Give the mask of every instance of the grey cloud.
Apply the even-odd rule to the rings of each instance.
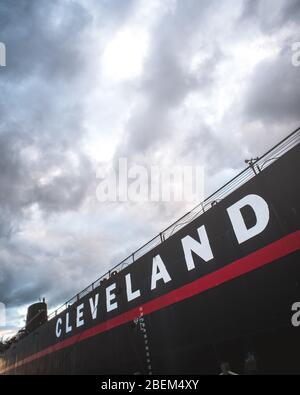
[[[14,80],[19,83],[25,78],[36,77],[40,75],[45,78],[66,81],[76,77],[79,73],[83,71],[86,42],[85,29],[92,20],[92,16],[76,1],[66,4],[62,2],[34,1],[25,0],[23,1],[8,1],[1,4],[0,12],[1,18],[5,21],[1,28],[1,38],[7,48],[7,67],[1,71],[1,76],[10,82]]]
[[[38,145],[33,145],[34,140],[26,137],[26,135],[19,135],[15,133],[7,134],[0,134],[0,169],[1,167],[0,180],[1,186],[0,195],[1,209],[5,208],[10,211],[12,216],[16,216],[21,215],[22,209],[37,203],[41,210],[47,213],[64,210],[73,210],[79,207],[89,191],[89,186],[94,176],[93,169],[88,159],[81,152],[68,151],[68,147],[63,147],[58,144],[47,150],[46,152],[42,149],[38,151],[38,157],[34,160],[26,155],[26,149],[37,148],[42,148]],[[75,155],[76,164],[73,164],[71,159],[66,154]],[[52,177],[51,170],[57,172]]]
[[[1,186],[0,193],[1,209],[5,208],[13,210],[16,210],[25,204],[24,195],[20,190],[20,185],[26,185],[26,180],[27,176],[24,171],[19,154],[22,144],[21,142],[22,138],[18,139],[15,134],[2,134],[0,136],[0,169],[1,167],[0,180]]]
[[[35,259],[19,251],[18,247],[10,244],[9,242],[4,244],[3,241],[0,245],[0,259],[1,263],[0,280],[0,300],[5,303],[8,307],[13,306],[18,306],[29,303],[36,299],[49,289],[46,279],[41,276]]]
[[[200,22],[205,21],[206,14],[211,10],[211,2],[189,1],[185,3],[178,1],[174,10],[166,13],[154,31],[150,50],[144,65],[144,73],[138,84],[137,90],[142,96],[142,103],[129,120],[120,145],[116,151],[116,158],[125,155],[129,156],[146,152],[172,137],[172,111],[179,107],[190,92],[207,89],[213,81],[215,68],[222,55],[221,50],[216,43],[207,44],[205,36],[205,24]],[[195,33],[202,29],[203,37],[197,45],[197,49],[206,50],[207,57],[195,73],[188,70],[186,58],[189,58]]]
[[[62,166],[62,174],[54,178],[54,180],[48,184],[44,185],[35,185],[33,191],[33,202],[38,203],[41,209],[46,212],[59,211],[74,210],[79,207],[91,190],[91,185],[93,185],[94,172],[87,158],[82,155],[79,159],[79,167],[75,170],[62,157],[62,162],[60,162],[60,166]]]
[[[47,296],[53,306],[63,301],[102,273],[105,267],[116,263],[113,258],[122,258],[128,247],[135,247],[136,233],[139,240],[156,226],[166,226],[179,215],[180,207],[168,204],[148,205],[127,208],[110,205],[111,211],[91,205],[95,192],[95,174],[92,162],[83,151],[82,142],[85,135],[85,105],[92,83],[92,77],[101,75],[101,70],[95,70],[93,51],[96,47],[99,58],[103,43],[108,43],[117,31],[131,22],[138,23],[135,12],[142,2],[135,0],[88,0],[84,1],[10,0],[0,2],[0,40],[7,44],[7,67],[0,70],[0,299],[15,307],[27,304],[42,296]],[[218,67],[224,60],[230,62],[230,44],[238,30],[238,42],[246,45],[259,27],[263,35],[276,39],[276,30],[286,26],[291,30],[291,38],[297,36],[295,27],[299,18],[299,1],[279,2],[275,13],[272,9],[274,2],[266,8],[262,1],[245,1],[242,15],[239,20],[227,20],[227,15],[236,17],[234,12],[224,14],[224,28],[214,25],[220,1],[179,0],[164,3],[173,5],[151,28],[149,49],[141,76],[132,82],[112,87],[116,96],[128,89],[128,104],[137,100],[118,145],[116,141],[114,161],[123,155],[150,163],[152,154],[169,149],[172,158],[187,159],[194,163],[207,165],[210,185],[225,170],[240,169],[247,154],[256,154],[258,148],[270,145],[270,136],[263,132],[269,124],[282,134],[291,130],[286,126],[298,119],[300,98],[298,93],[299,69],[291,67],[289,50],[281,52],[277,59],[264,61],[258,65],[249,79],[242,81],[248,88],[245,97],[239,97],[223,119],[207,123],[205,104],[186,126],[183,113],[182,130],[176,124],[176,112],[181,110],[190,93],[195,93],[205,99],[217,89],[223,89]],[[42,215],[37,224],[45,234],[44,238],[31,235],[31,209],[36,206]],[[193,71],[189,69],[191,58],[196,53],[204,54],[204,61]],[[103,92],[103,103],[113,109],[118,117],[118,109]],[[226,8],[236,7],[236,2],[226,1]],[[99,36],[95,39],[93,27],[97,27]],[[102,124],[92,126],[101,133]],[[89,209],[92,219],[84,217]],[[110,218],[110,223],[101,210]],[[103,86],[110,85],[105,80]],[[58,224],[53,225],[54,217]]]
[[[55,213],[65,213],[69,211],[77,211],[91,192],[95,176],[93,165],[81,148],[81,141],[84,134],[83,119],[83,104],[87,69],[89,65],[86,51],[90,48],[85,33],[92,20],[92,14],[76,1],[65,3],[57,2],[23,0],[25,1],[2,1],[0,5],[0,38],[7,46],[7,67],[0,69],[1,94],[0,99],[0,286],[0,300],[15,306],[30,303],[52,288],[59,271],[65,265],[58,260],[55,267],[55,256],[47,256],[46,250],[39,251],[34,241],[27,249],[18,238],[23,228],[31,219],[31,207],[37,207],[44,219]],[[72,288],[65,286],[66,292]],[[66,296],[61,289],[60,294]],[[72,242],[67,239],[65,243]]]
[[[137,0],[101,0],[99,3],[99,0],[94,0],[93,3],[96,8],[100,8],[99,17],[101,18],[101,22],[105,24],[105,20],[109,19],[109,23],[113,22],[119,24],[126,21],[129,15],[134,11],[135,7],[138,2]]]
[[[3,239],[9,240],[14,233],[18,230],[18,222],[15,222],[12,214],[9,210],[2,208],[1,207],[0,214],[0,240]]]
[[[274,59],[267,59],[258,64],[249,83],[249,89],[245,98],[245,106],[244,110],[247,117],[253,121],[258,120],[267,124],[282,123],[289,121],[299,121],[300,107],[300,92],[299,88],[300,78],[300,72],[299,68],[293,66],[291,60],[292,54],[290,46],[286,46]]]
[[[23,240],[0,240],[0,300],[10,307],[25,306],[41,297],[46,297],[50,307],[56,306],[74,295],[101,275],[105,269],[104,262],[107,269],[118,262],[111,262],[110,249],[112,241],[103,230],[99,229],[96,233],[90,230],[87,236],[84,232],[76,233],[71,227],[63,234],[48,234],[47,245]]]
[[[199,122],[199,124],[194,129],[187,131],[187,137],[181,149],[181,155],[192,160],[193,162],[205,167],[206,177],[214,176],[219,171],[228,168],[235,169],[239,169],[241,166],[244,148],[237,139],[231,139],[230,144],[228,142],[227,133],[221,133],[219,128],[213,129],[204,123]]]
[[[299,24],[300,14],[300,4],[298,0],[279,0],[275,1],[269,0],[246,0],[244,3],[241,19],[244,22],[250,22],[257,25],[265,32],[269,34],[274,32],[284,26],[290,23]]]
[[[1,28],[1,38],[6,44],[8,51],[8,65],[0,70],[1,95],[0,102],[0,111],[2,115],[0,123],[0,177],[1,183],[0,198],[2,207],[10,210],[12,217],[21,219],[23,208],[37,203],[42,211],[51,212],[78,208],[88,192],[88,184],[94,176],[91,164],[86,156],[81,152],[80,143],[84,130],[82,123],[82,108],[80,104],[82,90],[80,78],[86,70],[85,50],[86,46],[84,30],[92,20],[91,14],[76,1],[68,3],[56,2],[23,0],[2,2],[0,6],[0,15],[4,22]],[[54,167],[62,172],[47,183],[39,182]],[[38,151],[38,159],[33,160],[30,153],[24,156],[24,151],[33,147]],[[69,151],[76,155],[77,167],[70,162]],[[68,84],[72,81],[72,87]]]

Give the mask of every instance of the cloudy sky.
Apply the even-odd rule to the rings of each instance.
[[[22,325],[26,306],[40,297],[46,296],[51,309],[61,304],[189,209],[192,203],[101,203],[96,199],[97,180],[96,176],[99,165],[114,168],[120,157],[126,157],[132,163],[151,165],[191,164],[205,167],[205,194],[209,193],[243,168],[245,158],[261,154],[300,124],[300,68],[292,65],[292,44],[300,41],[300,0],[227,0],[223,1],[199,0],[0,0],[0,41],[6,45],[6,67],[0,67],[0,299],[7,305],[9,326]]]

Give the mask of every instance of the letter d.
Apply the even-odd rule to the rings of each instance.
[[[250,194],[228,208],[227,211],[229,216],[237,239],[239,244],[244,242],[261,233],[265,229],[268,224],[269,220],[269,209],[268,205],[264,199],[258,195]],[[241,211],[241,209],[245,207],[249,205],[252,209],[256,217],[256,224],[250,228],[247,228],[243,217]]]

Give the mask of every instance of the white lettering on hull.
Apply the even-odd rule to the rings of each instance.
[[[171,278],[166,268],[166,267],[161,258],[160,255],[156,255],[153,259],[152,271],[151,282],[151,290],[152,290],[156,289],[157,285],[158,280],[163,280],[165,284],[172,280],[171,279]]]
[[[181,240],[184,252],[186,264],[189,271],[195,268],[194,259],[193,261],[192,251],[196,254],[206,262],[210,261],[214,258],[206,231],[205,227],[201,226],[198,230],[198,233],[200,242],[199,242],[188,235]]]
[[[95,300],[92,299],[94,298],[89,298],[90,309],[92,318],[93,320],[97,318],[98,305],[99,301],[99,295],[98,292],[95,296]]]
[[[246,196],[226,209],[234,232],[234,233],[239,244],[244,243],[263,232],[267,228],[270,218],[270,212],[267,202],[261,197],[257,195],[251,194]],[[204,225],[197,228],[198,240],[189,235],[187,235],[181,239],[181,245],[185,260],[185,266],[188,271],[194,270],[196,267],[194,260],[195,255],[199,257],[205,264],[213,260],[214,256],[206,229]],[[152,260],[152,272],[149,285],[149,291],[155,291],[158,287],[162,287],[173,280],[167,268],[160,255],[155,255]],[[117,284],[113,283],[105,288],[106,308],[107,313],[112,311],[118,309],[117,291]],[[73,332],[73,327],[70,322],[70,310],[63,314],[65,315],[57,318],[55,329],[55,333],[57,338],[61,337],[65,323],[65,334]],[[126,290],[128,304],[141,296],[141,288],[133,287],[131,274],[127,273],[123,279]],[[84,326],[87,318],[85,310],[86,306],[84,302],[75,308],[73,318],[77,328]],[[99,292],[92,297],[89,298],[90,316],[94,321],[98,316],[99,300]],[[254,214],[257,222],[252,227],[247,227],[241,211],[246,206],[250,207]],[[297,305],[294,310],[296,312],[293,317],[293,326],[300,325],[300,312]]]
[[[237,239],[240,244],[245,242],[259,234],[263,232],[267,226],[269,222],[269,209],[268,205],[264,199],[257,195],[251,194],[238,201],[238,202],[229,207],[227,210],[229,216]],[[247,228],[243,217],[240,209],[249,206],[253,211],[256,217],[256,224],[250,228]]]
[[[116,283],[114,283],[112,284],[106,288],[106,298],[107,312],[109,312],[116,309],[118,306],[117,302],[114,302],[115,298],[116,300],[116,296],[113,292],[116,288]]]
[[[127,297],[128,302],[129,302],[139,297],[140,297],[141,294],[139,289],[135,291],[132,291],[132,284],[131,279],[131,275],[130,273],[125,276],[126,285]]]

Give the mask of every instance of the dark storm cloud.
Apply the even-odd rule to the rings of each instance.
[[[86,129],[85,101],[102,71],[97,69],[95,58],[100,57],[102,49],[124,27],[140,27],[137,14],[143,2],[135,0],[89,0],[85,1],[37,0],[1,0],[0,5],[0,38],[7,46],[7,67],[0,69],[0,298],[11,306],[21,306],[47,295],[52,306],[70,296],[103,271],[102,261],[110,264],[114,252],[126,247],[121,232],[129,234],[131,247],[135,238],[132,218],[140,222],[139,235],[149,230],[144,224],[146,215],[148,223],[163,223],[162,218],[175,219],[179,211],[172,211],[169,204],[159,206],[159,210],[138,207],[122,221],[120,209],[106,229],[98,230],[104,218],[96,215],[90,207],[92,220],[86,219],[81,209],[95,194],[95,175],[92,162],[82,150]],[[140,77],[128,83],[128,102],[135,104],[115,152],[114,161],[123,155],[133,159],[140,155],[150,162],[152,153],[168,150],[179,159],[191,159],[191,163],[206,164],[210,180],[224,170],[238,169],[244,158],[257,152],[257,146],[270,148],[270,136],[261,133],[261,124],[277,126],[283,135],[289,131],[288,125],[299,117],[299,69],[291,66],[290,44],[297,36],[296,28],[300,19],[298,0],[272,2],[251,0],[238,2],[238,7],[242,7],[241,18],[236,17],[236,2],[225,1],[227,12],[218,19],[221,3],[216,1],[178,0],[165,3],[155,11],[161,13],[149,31],[149,46]],[[264,35],[275,39],[279,29],[290,27],[290,35],[276,58],[268,58],[259,63],[245,81],[233,82],[245,84],[245,94],[242,98],[238,92],[238,105],[233,105],[224,119],[210,120],[218,106],[211,99],[216,91],[226,86],[227,76],[222,75],[223,60],[230,62],[231,46],[236,40],[245,45],[256,39],[258,29]],[[176,114],[191,93],[195,93],[214,107],[210,113],[201,103],[194,112],[199,111],[186,126],[184,117],[180,128],[176,123]],[[196,53],[204,56],[195,70],[190,68],[192,56]],[[32,211],[37,211],[42,217],[31,228]],[[107,97],[107,102],[100,101],[114,110],[117,118],[119,109]],[[124,87],[113,85],[112,90],[116,93]],[[238,67],[233,62],[230,71],[233,75]],[[104,125],[91,125],[98,131]],[[114,240],[109,231],[118,235]],[[73,233],[73,219],[77,226]]]
[[[287,1],[283,0],[276,1],[246,0],[243,6],[241,16],[238,20],[235,27],[236,31],[244,31],[248,40],[260,38],[261,42],[261,50],[265,44],[267,52],[272,46],[277,48],[257,64],[249,75],[241,98],[235,102],[238,109],[238,116],[240,120],[240,138],[243,142],[243,146],[247,156],[262,154],[300,124],[300,96],[299,92],[300,74],[300,69],[292,64],[293,53],[292,48],[293,43],[300,41],[300,2],[296,0]]]
[[[256,66],[252,73],[244,99],[244,115],[247,121],[260,121],[267,124],[283,124],[299,120],[300,100],[299,84],[300,82],[300,73],[299,68],[292,66],[292,44],[300,39],[299,31],[300,23],[300,2],[296,0],[285,1],[285,0],[272,1],[254,0],[245,0],[240,20],[237,25],[241,30],[245,24],[253,30],[259,28],[270,37],[279,33],[281,28],[289,29],[287,36],[283,39],[277,41],[280,46],[280,50],[278,54],[263,60]]]
[[[77,76],[84,65],[85,29],[92,20],[92,16],[81,6],[76,2],[70,2],[66,8],[63,2],[55,1],[36,1],[24,0],[22,1],[9,1],[1,2],[0,9],[1,19],[5,22],[1,27],[1,40],[6,43],[8,60],[7,67],[1,73],[1,78],[5,78],[10,83],[14,80],[20,84],[24,78],[36,77],[49,78],[65,82]]]
[[[13,217],[15,218],[9,210],[1,208],[0,211],[0,240],[3,239],[9,240],[13,234],[17,231],[18,227],[17,222],[15,224]]]
[[[116,23],[119,25],[126,21],[128,16],[133,12],[139,0],[94,0],[94,5],[98,6],[98,10],[101,4],[101,9],[99,13],[99,17],[101,21],[105,23],[105,21],[109,23]]]
[[[186,2],[176,2],[176,7],[165,14],[153,33],[151,47],[144,65],[144,73],[138,84],[138,91],[142,96],[142,103],[129,120],[119,148],[116,152],[117,158],[123,155],[129,156],[139,153],[145,153],[154,147],[158,146],[172,135],[172,125],[170,121],[171,111],[179,107],[190,92],[204,90],[212,83],[216,66],[222,55],[221,49],[213,42],[206,48],[205,28],[203,28],[202,36],[197,44],[197,50],[203,48],[208,55],[196,72],[192,72],[187,68],[192,45],[195,34],[204,23],[206,14],[213,8],[214,2],[190,0]]]
[[[265,32],[269,34],[277,31],[282,27],[290,23],[299,24],[300,16],[300,4],[299,0],[279,0],[275,1],[271,0],[245,0],[241,17],[242,21],[253,23]]]
[[[1,266],[0,275],[0,300],[9,307],[14,306],[19,306],[25,303],[29,303],[33,300],[38,298],[41,294],[42,290],[47,291],[48,287],[46,278],[41,277],[38,269],[38,265],[33,254],[32,256],[25,251],[21,251],[17,243],[13,243],[10,239],[0,239],[0,262]]]
[[[1,260],[0,289],[0,300],[8,307],[17,307],[30,304],[34,300],[36,301],[40,297],[44,296],[50,289],[50,281],[46,277],[42,277],[39,272],[35,272],[36,268],[34,267],[27,266],[27,273],[17,265],[13,266],[10,264],[4,267],[3,258]]]
[[[27,209],[35,205],[45,217],[55,213],[78,209],[84,201],[90,190],[94,176],[90,162],[82,153],[76,151],[76,145],[68,146],[59,144],[47,147],[43,144],[39,145],[35,143],[34,139],[22,134],[11,133],[7,134],[0,134],[0,205],[0,300],[10,305],[16,306],[29,303],[40,296],[45,295],[57,280],[57,275],[63,276],[63,265],[58,258],[61,250],[58,245],[54,246],[55,255],[50,257],[46,251],[38,251],[33,247],[28,246],[25,254],[23,245],[16,242],[11,242],[30,218]],[[41,150],[37,160],[30,159],[32,146]],[[52,178],[48,171],[53,167],[60,172]],[[61,277],[62,284],[68,280]],[[65,290],[69,290],[68,286],[62,286]],[[56,258],[56,267],[52,266]]]
[[[22,216],[22,209],[32,205],[37,204],[42,211],[46,213],[65,210],[73,210],[79,207],[88,192],[94,172],[91,165],[88,160],[82,153],[74,151],[74,145],[68,152],[68,146],[61,146],[58,144],[51,148],[49,146],[46,152],[42,149],[38,153],[37,159],[33,160],[30,156],[32,147],[35,149],[40,148],[32,139],[28,138],[24,135],[19,135],[11,132],[7,134],[0,134],[0,166],[1,170],[0,177],[0,194],[1,210],[5,210],[10,213],[11,218],[15,217]]]
[[[252,120],[259,120],[267,124],[284,123],[288,121],[299,120],[300,110],[300,92],[299,88],[300,80],[300,72],[299,68],[292,65],[292,54],[290,46],[286,46],[275,58],[265,60],[258,64],[249,83],[249,89],[245,101],[245,112],[248,118]]]
[[[48,211],[76,208],[83,199],[87,189],[88,179],[92,177],[91,168],[88,159],[79,151],[79,143],[83,130],[81,123],[80,92],[76,79],[85,72],[85,28],[92,19],[91,15],[76,2],[69,2],[67,9],[62,2],[30,1],[8,1],[0,3],[1,27],[1,38],[6,44],[8,55],[8,66],[0,70],[1,95],[0,106],[1,117],[0,128],[1,206],[10,208],[16,216],[23,207],[37,203],[42,210]],[[39,181],[54,166],[60,169],[62,174],[43,186]],[[79,162],[78,169],[71,165],[66,155],[71,148],[76,155]],[[38,161],[33,161],[30,155],[24,156],[23,151],[33,146],[39,153]],[[78,91],[78,97],[73,94]],[[70,86],[72,80],[74,85]]]
[[[227,168],[232,169],[239,169],[241,165],[242,159],[244,152],[244,146],[240,145],[239,142],[232,138],[229,145],[227,138],[219,135],[216,130],[207,125],[203,122],[199,122],[195,128],[187,131],[187,136],[184,143],[181,148],[181,155],[186,158],[191,160],[205,167],[206,177],[210,177],[216,175],[219,171]]]
[[[28,251],[16,243],[10,242],[3,243],[3,240],[0,244],[0,259],[1,263],[0,280],[0,300],[9,307],[15,307],[27,305],[41,297],[51,294],[54,295],[55,291],[53,284],[60,288],[60,293],[66,298],[66,292],[70,291],[67,284],[64,284],[64,269],[62,263],[60,266],[60,276],[58,277],[58,272],[51,267],[58,253],[52,255],[48,253],[32,249]],[[51,297],[51,303],[56,303],[55,297]]]
[[[82,122],[83,115],[81,102],[85,88],[85,76],[89,65],[86,51],[89,47],[87,42],[86,29],[91,23],[93,18],[90,12],[75,1],[66,3],[58,1],[8,1],[0,2],[0,40],[5,42],[7,50],[7,66],[0,69],[0,84],[1,88],[0,105],[0,294],[0,300],[15,306],[26,304],[36,299],[47,291],[55,281],[55,275],[64,265],[57,260],[57,268],[53,268],[53,258],[48,257],[46,251],[37,251],[33,245],[25,248],[19,241],[14,241],[31,215],[30,208],[35,207],[45,218],[51,214],[78,210],[88,195],[94,179],[94,173],[90,159],[81,151],[81,139],[84,133]]]
[[[271,34],[275,34],[279,32],[281,28],[286,28],[290,27],[290,33],[281,43],[281,50],[277,55],[262,61],[255,68],[249,81],[249,87],[245,99],[245,114],[248,119],[254,121],[259,121],[271,123],[284,123],[289,121],[299,120],[300,98],[299,88],[300,76],[299,68],[292,66],[292,51],[291,47],[294,42],[300,40],[299,30],[300,24],[300,2],[296,0],[285,1],[285,0],[272,1],[252,0],[247,0],[244,4],[242,15],[242,20],[260,28],[264,32]]]
[[[71,236],[72,228],[53,243],[53,254],[49,254],[47,245],[39,245],[39,241],[24,241],[19,237],[32,215],[31,209],[38,210],[46,222],[50,214],[64,214],[70,210],[78,213],[82,204],[95,192],[95,172],[90,160],[81,148],[85,130],[83,125],[84,113],[84,102],[90,86],[89,75],[94,63],[93,43],[90,34],[92,24],[95,20],[102,29],[108,24],[111,28],[125,20],[135,1],[93,1],[81,2],[77,1],[19,0],[0,1],[0,41],[5,43],[7,50],[7,66],[0,69],[0,238],[0,300],[11,306],[25,305],[48,293],[52,305],[71,295],[73,289],[87,284],[82,269],[88,264],[92,273],[91,261],[95,263],[94,251],[86,252],[91,239]],[[91,247],[96,251],[101,241],[98,235],[99,242]],[[41,233],[45,226],[41,220]],[[82,283],[76,285],[78,278]],[[78,253],[74,255],[75,246]],[[58,289],[52,288],[55,283]]]

